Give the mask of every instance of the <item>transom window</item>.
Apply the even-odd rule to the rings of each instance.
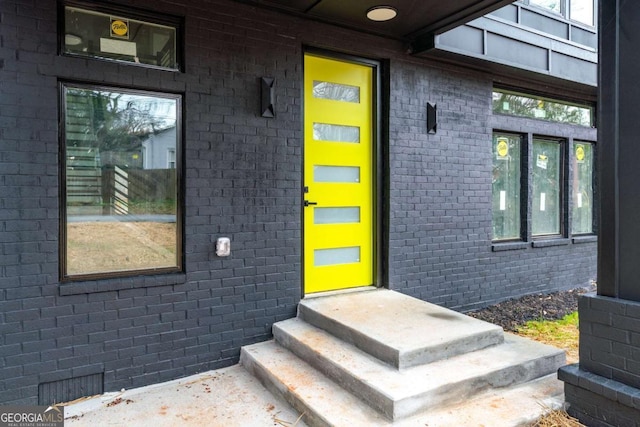
[[[62,105],[64,130],[61,144],[63,164],[62,211],[61,262],[63,278],[72,279],[100,275],[123,275],[132,272],[180,271],[182,262],[180,207],[181,139],[181,96],[169,94],[70,84],[64,84]]]
[[[594,107],[590,105],[572,103],[565,101],[500,89],[494,89],[492,97],[494,113],[504,114],[578,125],[585,126],[594,126]]]
[[[102,4],[98,4],[70,1],[65,4],[64,11],[63,31],[60,39],[62,44],[61,49],[62,54],[128,62],[129,63],[173,70],[180,70],[182,66],[180,58],[179,41],[181,34],[181,22],[178,18],[136,13],[126,9],[111,9]]]

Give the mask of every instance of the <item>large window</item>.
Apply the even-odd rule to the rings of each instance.
[[[548,11],[559,14],[569,19],[591,26],[595,25],[595,0],[528,0],[528,4],[531,5],[542,8]]]
[[[515,135],[496,133],[493,138],[493,168],[492,177],[493,199],[493,240],[509,240],[521,238],[521,201],[520,197],[521,189],[521,136]]]
[[[593,232],[593,197],[594,193],[593,188],[594,154],[593,144],[584,142],[575,142],[573,148],[573,153],[572,160],[573,164],[572,199],[572,234],[589,234]]]
[[[168,69],[177,70],[181,69],[179,38],[181,34],[181,21],[177,18],[136,13],[131,10],[106,8],[104,4],[69,1],[64,5],[64,15],[61,52],[70,55],[114,60]]]
[[[120,275],[133,271],[177,271],[181,269],[182,258],[180,217],[179,213],[181,132],[180,127],[181,97],[176,95],[69,84],[62,86],[64,130],[62,144],[63,173],[62,206],[64,224],[62,228],[61,249],[62,277],[70,278],[115,274]]]
[[[493,133],[492,150],[492,240],[497,243],[513,241],[547,240],[582,235],[593,234],[595,143],[583,141],[572,141],[571,150],[567,150],[568,140],[497,131]]]
[[[563,186],[562,177],[562,145],[557,141],[533,138],[533,161],[531,178],[532,184],[532,236],[547,235],[560,235],[562,231],[561,226],[562,204],[562,190]]]

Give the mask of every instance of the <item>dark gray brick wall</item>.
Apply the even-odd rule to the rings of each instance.
[[[596,252],[595,241],[575,244],[566,239],[562,245],[534,245],[531,239],[516,250],[492,251],[491,234],[491,145],[493,129],[529,135],[554,136],[577,140],[596,141],[596,129],[491,114],[492,81],[488,76],[468,75],[434,67],[425,67],[423,63],[394,62],[391,67],[390,164],[390,206],[389,282],[392,288],[435,303],[460,310],[474,309],[518,295],[558,290],[588,285],[595,277]],[[427,102],[438,105],[438,131],[436,135],[427,135],[425,128],[425,107]]]
[[[558,374],[559,379],[565,382],[565,399],[568,404],[568,413],[575,417],[584,424],[591,427],[640,427],[640,402],[638,389],[610,379],[583,370],[578,364],[562,367]]]
[[[294,316],[301,293],[301,227],[300,223],[302,46],[333,48],[346,53],[389,60],[390,87],[387,159],[390,171],[385,199],[391,213],[385,218],[388,268],[386,286],[451,308],[470,309],[525,293],[544,292],[587,284],[595,275],[595,243],[491,252],[490,142],[492,128],[564,136],[568,129],[533,121],[501,122],[490,114],[491,76],[407,56],[404,44],[221,0],[136,0],[136,7],[183,16],[186,24],[186,72],[174,73],[106,62],[57,56],[56,1],[3,0],[0,4],[0,403],[38,403],[38,386],[103,375],[105,392],[139,386],[237,363],[240,346],[269,338],[272,322]],[[185,273],[68,283],[59,282],[58,82],[78,81],[183,93],[185,104]],[[276,77],[276,119],[259,118],[258,77]],[[437,135],[426,135],[425,102],[438,103],[439,125]],[[222,235],[232,238],[232,257],[225,259],[215,257],[215,240]],[[595,131],[574,129],[588,140],[595,140]]]
[[[581,369],[635,388],[640,388],[640,303],[627,300],[594,295],[582,296],[579,301],[580,321],[580,363]]]

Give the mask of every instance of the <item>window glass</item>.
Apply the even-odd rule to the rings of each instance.
[[[496,113],[512,115],[586,126],[593,126],[593,106],[573,104],[566,102],[541,97],[537,97],[503,90],[495,90],[492,97],[493,101],[493,111]]]
[[[561,13],[561,1],[563,0],[529,0],[529,4],[532,5],[538,6],[553,12],[557,13]]]
[[[64,33],[62,39],[63,46],[62,53],[82,56],[103,58],[179,70],[177,50],[177,25],[167,25],[143,21],[124,16],[119,16],[65,5]]]
[[[561,178],[561,144],[557,142],[534,138],[533,142],[532,175],[532,235],[556,235],[561,233],[561,205],[562,201],[561,194],[562,183]]]
[[[576,142],[574,146],[572,160],[574,173],[572,185],[573,202],[572,207],[572,234],[588,234],[593,232],[593,179],[594,161],[593,144],[589,143]]]
[[[594,25],[594,0],[570,0],[570,19],[592,26]]]
[[[493,240],[521,239],[521,202],[520,198],[521,180],[521,136],[501,134],[494,134],[493,141],[493,169],[492,176]]]
[[[181,102],[180,96],[64,85],[64,173],[65,179],[63,204],[65,215],[63,263],[65,277],[140,270],[179,269],[181,253],[177,211],[179,159],[173,157],[180,149],[179,114]]]

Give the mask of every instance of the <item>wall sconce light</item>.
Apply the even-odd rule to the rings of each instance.
[[[437,131],[437,105],[433,105],[427,102],[427,134],[435,134]]]
[[[262,77],[260,80],[261,82],[261,116],[268,118],[275,118],[275,88],[274,90],[275,79],[273,78]]]

